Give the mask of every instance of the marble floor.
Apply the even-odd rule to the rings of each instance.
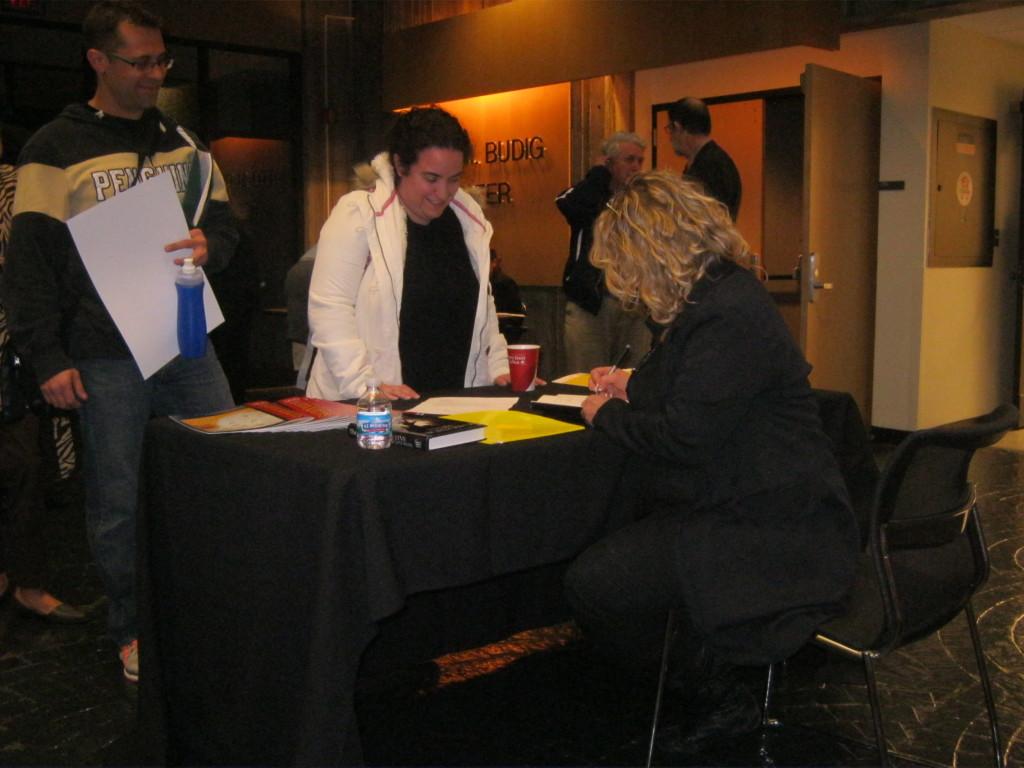
[[[374,765],[642,765],[652,692],[581,653],[573,626],[566,623],[517,635],[502,642],[361,680],[357,701],[366,762]],[[113,646],[104,637],[102,619],[80,626],[56,627],[18,612],[9,597],[0,604],[0,766],[134,765],[135,687],[123,681]],[[888,736],[896,764],[962,767],[991,765],[984,706],[964,624],[958,619],[937,635],[894,654],[880,665],[879,676]],[[783,676],[777,710],[783,725],[767,734],[715,745],[697,757],[659,751],[654,758],[659,765],[875,766],[865,689],[858,668],[828,662],[809,650],[792,659]],[[1007,767],[1024,764],[1024,453],[1003,448],[980,451],[973,466],[992,563],[992,575],[974,601],[996,694]],[[102,615],[104,606],[97,574],[87,551],[78,494],[67,489],[52,500],[55,592]],[[763,671],[749,670],[749,684],[762,685]]]

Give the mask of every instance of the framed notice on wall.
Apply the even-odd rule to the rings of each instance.
[[[995,242],[994,227],[996,121],[935,108],[933,112],[934,147],[931,178],[928,267],[965,267],[992,266]]]

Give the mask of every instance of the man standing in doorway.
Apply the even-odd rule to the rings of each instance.
[[[176,358],[144,381],[121,334],[94,288],[66,224],[68,219],[160,173],[169,172],[191,228],[188,238],[166,245],[167,257],[180,265],[186,255],[212,272],[227,265],[238,239],[221,173],[196,138],[156,109],[157,97],[173,61],[165,47],[159,20],[136,3],[123,0],[97,2],[84,21],[86,57],[97,79],[94,95],[87,104],[73,104],[35,134],[21,154],[4,288],[11,333],[18,349],[30,360],[48,404],[80,411],[88,536],[109,600],[108,628],[119,649],[125,678],[139,679],[135,584],[135,525],[144,429],[151,415],[196,415],[232,406],[227,381],[210,344],[204,358]]]
[[[646,142],[635,133],[618,132],[603,140],[601,161],[589,170],[583,180],[558,195],[555,202],[571,228],[569,255],[563,275],[563,286],[567,299],[564,327],[566,369],[571,372],[586,372],[600,365],[607,365],[616,360],[628,343],[630,352],[619,365],[629,367],[645,355],[650,346],[651,338],[642,314],[627,310],[605,288],[603,272],[592,265],[589,260],[594,222],[614,193],[642,168]]]
[[[675,153],[686,158],[689,162],[683,177],[702,183],[706,193],[725,204],[733,221],[737,219],[741,201],[742,189],[739,173],[730,156],[711,137],[711,118],[707,106],[699,99],[686,97],[669,106],[667,130]]]

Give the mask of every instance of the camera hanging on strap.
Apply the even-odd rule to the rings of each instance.
[[[31,370],[24,359],[17,353],[10,341],[0,347],[0,422],[7,424],[17,422],[30,410],[40,414],[45,408],[45,404]]]

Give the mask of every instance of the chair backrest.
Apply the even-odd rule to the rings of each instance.
[[[876,493],[873,524],[882,526],[894,521],[925,517],[958,510],[966,502],[971,492],[967,479],[968,470],[975,451],[993,444],[1017,425],[1018,413],[1014,406],[1004,405],[985,415],[911,433],[898,445],[884,468]]]
[[[988,559],[972,486],[967,475],[975,451],[993,444],[1017,424],[1018,411],[1011,406],[1001,406],[986,415],[911,433],[899,444],[882,471],[871,514],[869,548],[881,588],[885,621],[882,644],[890,649],[924,636],[947,624],[959,612],[988,575]]]

